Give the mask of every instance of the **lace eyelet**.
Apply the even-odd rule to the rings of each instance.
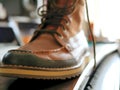
[[[67,50],[72,51],[73,50],[70,45],[71,44],[66,44],[66,48]]]
[[[71,24],[67,21],[66,24],[68,26]]]
[[[58,36],[62,39],[63,39],[63,36],[62,35]]]
[[[65,33],[68,31],[65,29],[62,31]]]

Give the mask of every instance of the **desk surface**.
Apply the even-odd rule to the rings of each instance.
[[[66,80],[42,80],[28,79],[22,79],[4,77],[0,77],[0,90],[30,90],[28,89],[35,90],[73,90],[74,87],[78,79],[78,77],[72,79]]]

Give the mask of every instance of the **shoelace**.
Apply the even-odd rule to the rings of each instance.
[[[41,28],[40,30],[36,30],[32,39],[31,40],[31,41],[35,39],[37,37],[43,33],[48,33],[54,35],[52,34],[56,34],[61,37],[61,35],[56,31],[59,26],[60,26],[64,29],[62,30],[65,30],[64,25],[63,25],[60,23],[61,21],[62,20],[67,23],[69,21],[67,20],[64,18],[63,18],[64,16],[69,14],[72,13],[75,7],[76,0],[74,0],[73,4],[69,6],[67,6],[66,5],[69,1],[70,0],[66,0],[66,4],[64,4],[65,6],[61,7],[63,8],[58,7],[55,1],[57,0],[48,0],[49,6],[47,5],[42,5],[42,6],[38,8],[38,11],[39,16],[43,17],[42,18],[41,21],[42,25],[41,23]],[[48,26],[53,26],[54,28],[53,30],[49,30],[45,28]],[[42,11],[39,10],[43,9]],[[47,8],[48,10],[45,9]],[[40,14],[39,11],[41,12]]]
[[[42,6],[38,8],[38,15],[39,15],[42,17],[41,21],[42,25],[41,23],[41,28],[40,30],[36,30],[32,39],[31,38],[31,42],[33,40],[41,34],[44,33],[48,33],[54,35],[52,34],[56,34],[60,36],[62,36],[57,32],[56,31],[56,30],[60,25],[63,29],[64,31],[64,26],[61,24],[60,23],[61,20],[64,20],[67,24],[67,20],[62,17],[65,15],[67,15],[73,12],[74,9],[76,4],[76,0],[73,0],[73,4],[69,6],[66,6],[66,5],[69,1],[70,0],[66,0],[66,2],[65,6],[61,8],[57,6],[56,2],[55,1],[57,0],[48,0],[49,6],[47,5],[42,5]],[[88,8],[87,0],[85,0],[86,8],[87,17],[88,21],[89,30],[92,37],[93,45],[94,62],[94,70],[96,67],[96,47],[94,36],[91,28],[90,25],[89,15]],[[51,25],[55,27],[55,29],[53,30],[48,30],[44,28],[48,26],[46,25]],[[40,14],[39,11],[42,9],[43,9]],[[47,9],[49,10],[46,10]]]
[[[93,48],[94,60],[94,70],[96,67],[96,44],[92,30],[90,26],[90,21],[89,16],[88,7],[87,0],[85,0],[86,7],[86,11],[88,23],[89,29],[93,43]]]

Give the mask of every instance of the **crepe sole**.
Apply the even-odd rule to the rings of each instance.
[[[77,65],[72,67],[62,68],[48,68],[32,67],[23,66],[11,65],[0,65],[0,75],[5,76],[12,77],[23,78],[27,78],[42,79],[65,79],[74,77],[80,75],[81,73],[89,62],[90,60],[90,58],[88,54],[84,56],[81,58],[82,63],[81,63]]]

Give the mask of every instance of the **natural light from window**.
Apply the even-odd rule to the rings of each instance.
[[[94,23],[94,29],[95,35],[99,36],[101,33],[103,37],[107,37],[110,41],[115,41],[117,38],[117,40],[120,39],[120,9],[119,11],[120,7],[120,0],[88,0],[89,12],[91,21],[95,22]]]

